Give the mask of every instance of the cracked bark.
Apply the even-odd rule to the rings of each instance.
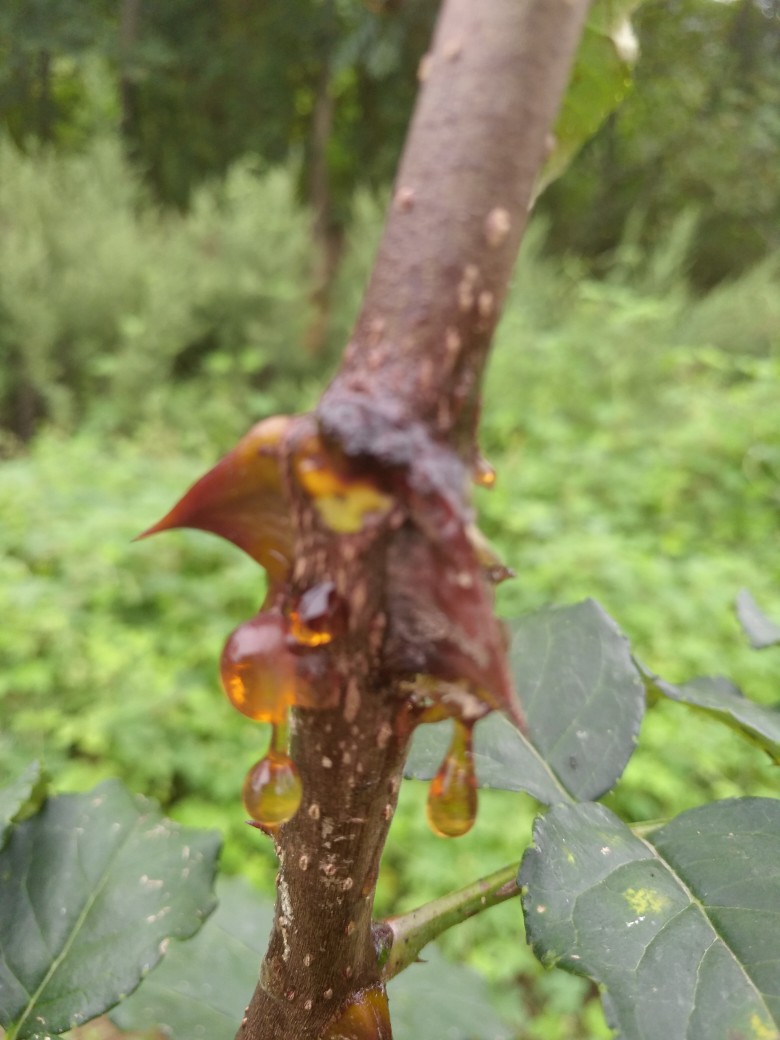
[[[401,164],[385,230],[364,302],[340,369],[310,420],[340,457],[389,486],[401,505],[382,524],[353,534],[336,535],[317,520],[312,505],[289,481],[296,541],[292,596],[326,579],[333,582],[348,607],[346,633],[332,644],[327,682],[335,687],[338,708],[294,713],[292,751],[305,787],[302,807],[275,837],[280,864],[275,924],[258,983],[236,1040],[319,1040],[349,998],[380,982],[371,933],[371,910],[380,856],[393,813],[412,724],[401,682],[425,647],[414,647],[415,623],[394,616],[419,599],[418,621],[427,611],[425,576],[413,567],[399,577],[399,561],[435,539],[445,558],[469,514],[464,478],[474,460],[481,376],[523,230],[534,183],[588,7],[586,0],[445,0],[431,48],[420,69],[421,90]],[[390,1038],[389,1027],[334,1035]]]

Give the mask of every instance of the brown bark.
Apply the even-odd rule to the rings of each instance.
[[[39,140],[50,144],[55,138],[56,107],[52,93],[52,55],[48,49],[41,49],[38,53],[36,66],[38,95],[37,112],[37,127]]]
[[[138,41],[141,9],[141,0],[122,0],[120,10],[119,38],[120,68],[119,90],[121,103],[121,126],[124,136],[128,140],[133,128],[137,126],[137,89],[135,77],[132,69],[133,53]]]
[[[326,56],[321,68],[317,83],[310,136],[310,160],[309,194],[313,212],[312,241],[314,252],[314,284],[311,295],[313,316],[303,342],[309,354],[315,356],[322,352],[326,342],[330,315],[332,290],[344,247],[344,228],[335,217],[328,154],[328,148],[331,136],[335,105],[331,87],[331,70]]]
[[[478,641],[489,593],[462,565],[472,551],[464,534],[470,516],[464,477],[471,461],[478,417],[479,384],[491,337],[503,303],[537,173],[588,6],[587,0],[446,0],[421,76],[422,88],[402,162],[387,225],[362,310],[341,367],[312,418],[296,421],[295,440],[318,429],[335,456],[391,493],[397,505],[379,522],[347,535],[328,530],[293,480],[288,481],[297,540],[291,597],[327,579],[344,602],[345,630],[329,647],[326,682],[335,690],[338,708],[295,714],[292,751],[305,787],[302,807],[276,837],[280,866],[275,927],[259,981],[238,1034],[239,1040],[318,1040],[346,1001],[380,979],[371,934],[371,909],[380,856],[393,813],[412,721],[402,679],[448,665],[447,637],[453,641],[452,658],[484,671]],[[437,580],[453,580],[467,604],[460,608],[464,639],[447,636],[447,605],[434,596]],[[364,1039],[390,1037],[389,1027],[339,1034]]]

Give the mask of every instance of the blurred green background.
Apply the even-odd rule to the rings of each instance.
[[[230,709],[219,690],[216,667],[223,640],[260,604],[264,579],[254,564],[227,544],[190,532],[130,543],[260,416],[309,407],[338,360],[367,276],[435,7],[427,0],[362,5],[351,0],[212,1],[4,0],[0,19],[0,783],[40,756],[60,789],[84,789],[109,774],[158,799],[176,819],[225,833],[224,865],[271,893],[275,866],[270,847],[244,825],[239,793],[244,772],[263,752],[267,733]],[[641,661],[670,680],[723,672],[762,703],[777,703],[780,654],[751,652],[733,616],[734,594],[747,585],[769,613],[780,619],[780,8],[775,0],[648,0],[634,19],[642,50],[633,92],[537,205],[502,321],[484,395],[483,448],[499,473],[496,489],[477,493],[482,525],[519,576],[499,590],[505,615],[593,595],[620,622]],[[609,803],[634,820],[662,817],[718,796],[779,793],[769,761],[726,729],[668,702],[650,710],[638,751]],[[521,857],[535,808],[523,797],[487,791],[474,832],[454,844],[434,837],[424,823],[425,786],[409,783],[403,791],[377,894],[381,913],[407,908]],[[519,907],[512,902],[474,919],[445,939],[444,950],[484,971],[519,1040],[604,1037],[600,1008],[585,983],[542,971],[523,944]]]

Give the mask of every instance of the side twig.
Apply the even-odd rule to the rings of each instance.
[[[389,948],[382,970],[383,980],[388,981],[416,961],[422,948],[451,927],[487,909],[519,895],[516,879],[520,863],[513,863],[455,892],[449,893],[407,913],[388,918],[378,926],[380,941]]]

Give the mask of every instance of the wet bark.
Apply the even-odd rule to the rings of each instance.
[[[448,575],[449,560],[469,552],[462,533],[470,515],[466,479],[473,457],[479,410],[479,386],[492,334],[502,307],[537,174],[588,6],[588,0],[445,0],[429,54],[422,62],[420,95],[400,167],[387,224],[362,309],[341,367],[309,422],[340,460],[391,492],[397,504],[381,523],[347,535],[328,531],[290,480],[296,546],[291,596],[326,580],[333,583],[345,605],[345,632],[329,646],[329,669],[321,680],[334,688],[337,707],[324,711],[296,711],[291,748],[305,787],[302,808],[275,836],[280,865],[275,926],[258,985],[237,1035],[239,1040],[316,1040],[323,1036],[390,1037],[389,1024],[365,1024],[358,1031],[331,1032],[340,1007],[380,980],[371,932],[371,909],[380,856],[393,814],[412,723],[403,675],[429,668],[427,615],[443,608],[431,600],[431,584]],[[456,585],[463,590],[472,577],[459,570]]]

